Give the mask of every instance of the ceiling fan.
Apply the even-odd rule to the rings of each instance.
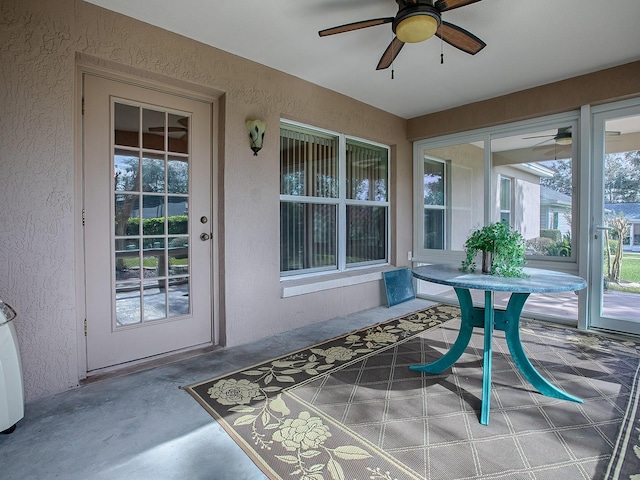
[[[476,36],[456,25],[443,21],[441,17],[442,12],[465,6],[481,0],[395,0],[398,5],[398,11],[395,17],[386,17],[355,22],[318,31],[321,37],[337,34],[388,23],[392,23],[392,31],[396,35],[383,54],[377,66],[377,70],[385,69],[389,67],[401,50],[405,43],[416,43],[426,40],[434,35],[451,45],[473,56],[487,45]]]
[[[527,137],[523,137],[523,139],[543,138],[547,138],[549,140],[545,140],[537,145],[540,145],[552,140],[558,145],[564,146],[572,144],[572,138],[571,127],[560,127],[555,135],[543,135]],[[616,136],[622,133],[618,131],[605,131],[606,136]]]
[[[182,117],[177,119],[177,123],[180,125],[171,125],[167,126],[167,131],[169,134],[174,133],[180,133],[183,135],[187,133],[189,129],[189,117]],[[156,127],[149,127],[147,131],[154,133],[165,133],[165,126],[158,126]]]

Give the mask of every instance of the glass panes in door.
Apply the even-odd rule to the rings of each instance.
[[[113,184],[114,244],[114,292],[116,317],[115,328],[142,324],[191,313],[190,297],[189,200],[189,116],[167,111],[114,102]]]
[[[618,325],[611,321],[613,329],[637,333],[640,329],[640,248],[640,116],[628,116],[605,121],[603,171],[603,214],[601,235],[603,252],[601,308],[600,314],[604,319],[604,326],[609,328],[608,319],[621,321]]]

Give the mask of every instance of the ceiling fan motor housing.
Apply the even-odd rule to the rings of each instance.
[[[433,36],[441,24],[441,16],[439,11],[433,6],[431,2],[425,1],[408,2],[405,0],[396,0],[400,8],[392,23],[393,32],[397,35],[398,39],[406,43],[417,43],[425,40]]]

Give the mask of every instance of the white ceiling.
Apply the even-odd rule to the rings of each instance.
[[[391,69],[376,71],[376,65],[392,38],[391,23],[323,38],[318,37],[318,30],[356,21],[396,15],[398,4],[393,0],[86,0],[91,3],[127,15],[312,82],[405,118],[410,118],[626,63],[640,59],[640,0],[486,0],[443,13],[443,20],[453,23],[471,32],[487,43],[487,47],[473,57],[444,43],[444,65],[440,64],[441,41],[435,37],[418,44],[406,44],[393,65],[395,79],[391,79]]]

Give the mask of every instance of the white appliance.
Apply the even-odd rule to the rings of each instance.
[[[23,382],[21,360],[15,327],[12,323],[16,316],[14,309],[0,300],[0,433],[11,433],[15,428],[16,424],[24,415],[24,403]]]

